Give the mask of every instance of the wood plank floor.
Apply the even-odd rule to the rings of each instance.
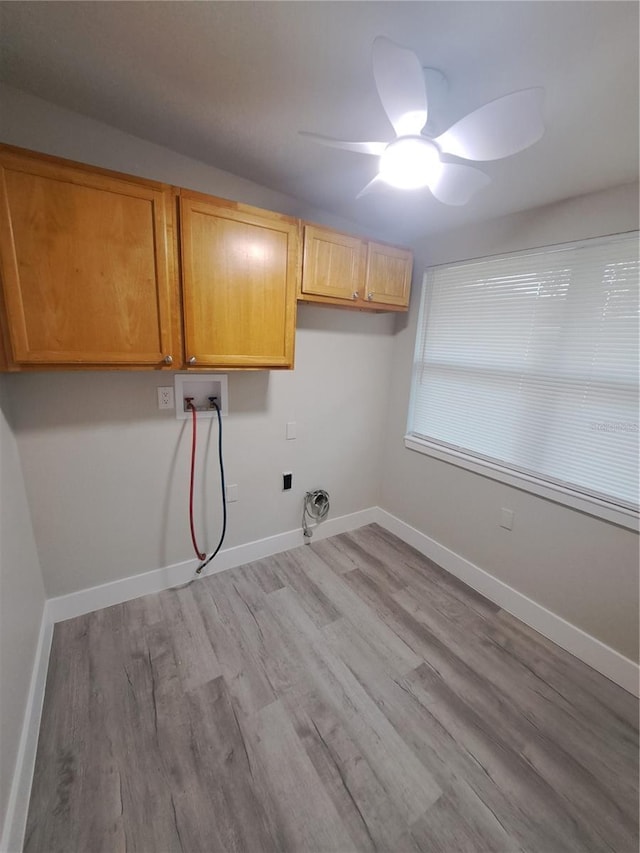
[[[295,853],[370,851],[449,853],[638,853],[638,706],[633,697],[466,587],[381,528],[373,525],[173,589],[57,624],[55,629],[25,844],[27,853],[134,853],[291,851]]]

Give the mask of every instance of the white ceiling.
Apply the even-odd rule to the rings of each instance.
[[[454,226],[506,214],[638,179],[639,75],[638,2],[440,2],[0,2],[0,78],[8,84],[342,216],[409,240]],[[371,44],[380,33],[415,51],[422,63],[443,70],[450,86],[436,117],[442,129],[484,102],[522,87],[544,86],[546,134],[534,147],[505,160],[481,166],[494,180],[463,209],[438,204],[427,190],[409,192],[383,188],[356,201],[355,196],[377,171],[375,158],[321,147],[297,135],[300,129],[348,139],[392,139],[392,131],[378,100],[371,72]]]

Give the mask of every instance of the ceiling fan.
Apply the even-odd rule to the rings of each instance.
[[[490,183],[490,178],[483,172],[471,166],[442,159],[443,155],[471,161],[491,161],[510,156],[527,148],[540,139],[544,132],[541,110],[543,92],[542,88],[530,88],[514,92],[487,103],[459,120],[443,133],[434,137],[424,133],[428,112],[424,70],[415,53],[383,36],[374,39],[372,54],[373,74],[382,105],[396,133],[396,139],[389,142],[350,142],[302,131],[301,135],[328,146],[379,157],[379,173],[358,193],[358,199],[381,181],[401,189],[415,189],[427,187],[440,202],[451,205],[465,205],[478,190]]]

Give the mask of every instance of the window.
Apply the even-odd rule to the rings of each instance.
[[[638,362],[639,278],[638,233],[627,234],[432,268],[426,272],[416,344],[407,446],[446,458],[516,484],[533,483],[559,493],[632,514],[638,506]]]

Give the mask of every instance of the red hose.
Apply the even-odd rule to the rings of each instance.
[[[190,527],[192,541],[195,552],[199,560],[203,561],[206,557],[205,553],[200,552],[196,539],[193,512],[194,487],[195,475],[196,441],[197,434],[196,417],[197,419],[196,410],[192,403],[188,403],[192,414],[192,442],[191,461],[190,484],[189,509]]]

